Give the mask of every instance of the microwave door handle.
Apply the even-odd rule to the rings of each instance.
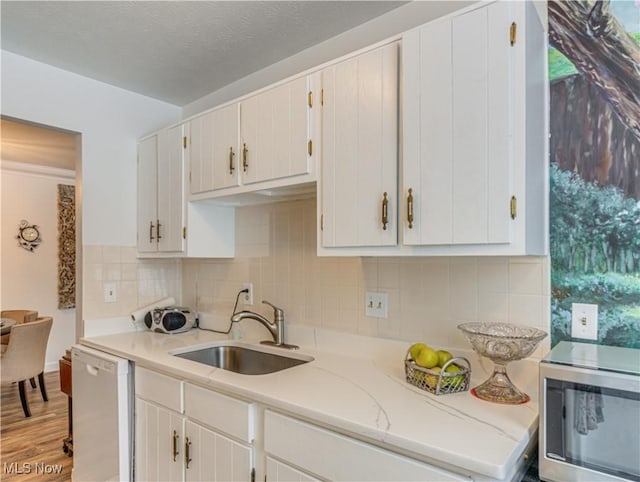
[[[566,402],[567,404],[566,388],[562,386],[549,386],[550,379],[547,379],[545,385],[545,405],[544,409],[545,413],[540,415],[544,417],[544,449],[546,457],[565,461],[567,420]]]

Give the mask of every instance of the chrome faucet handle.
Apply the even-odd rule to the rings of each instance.
[[[267,305],[274,309],[274,322],[278,323],[284,320],[284,313],[282,309],[263,299],[262,303]]]

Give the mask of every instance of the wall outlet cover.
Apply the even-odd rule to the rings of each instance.
[[[248,293],[242,293],[240,298],[242,303],[245,305],[252,305],[254,304],[253,297],[253,284],[249,282],[244,282],[246,283],[242,283],[242,289],[248,289]]]

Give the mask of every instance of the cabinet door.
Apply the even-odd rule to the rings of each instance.
[[[511,230],[510,207],[512,148],[513,103],[512,98],[512,51],[509,40],[509,2],[498,2],[447,20],[433,23],[403,36],[404,95],[403,124],[403,193],[404,243],[419,245],[509,243]],[[410,210],[414,221],[409,223]]]
[[[213,113],[213,147],[212,152],[213,170],[212,174],[213,178],[213,182],[212,189],[220,189],[239,185],[239,173],[238,130],[238,104],[232,104],[228,106],[214,111]]]
[[[181,415],[136,397],[135,448],[135,479],[139,481],[158,480],[180,481],[184,480],[184,445],[183,441],[184,427],[184,419]]]
[[[213,189],[213,146],[214,142],[213,127],[213,111],[195,118],[189,121],[189,140],[187,148],[189,160],[189,180],[190,192],[193,194],[208,191]]]
[[[266,460],[267,482],[315,482],[319,480],[296,469],[287,464],[281,462],[267,456]]]
[[[284,415],[265,410],[264,437],[265,452],[319,477],[324,480],[343,481],[447,481],[468,482],[469,478],[395,453]]]
[[[184,250],[183,230],[184,226],[184,201],[183,196],[184,188],[183,184],[184,166],[184,135],[183,126],[177,126],[172,128],[164,130],[159,133],[158,152],[158,168],[157,172],[158,188],[158,213],[157,220],[160,226],[157,226],[158,246],[159,251],[179,252]]]
[[[232,104],[192,119],[189,123],[189,132],[190,142],[188,148],[190,167],[190,193],[195,194],[239,185],[238,160],[238,104]]]
[[[327,247],[370,246],[397,245],[397,175],[398,61],[397,56],[398,46],[394,43],[342,62],[326,69],[322,73],[323,104],[322,109],[322,171],[321,175],[322,219],[322,246]]]
[[[138,154],[137,185],[138,189],[137,198],[137,247],[139,252],[153,252],[157,251],[156,233],[157,211],[157,157],[158,153],[157,136],[154,135],[140,142],[138,146]]]
[[[250,448],[190,421],[187,421],[185,431],[185,448],[186,480],[190,482],[200,481],[204,482],[247,481],[251,480],[252,462],[252,454]]]
[[[308,149],[308,109],[307,104],[308,82],[306,77],[302,77],[251,97],[241,103],[240,108],[241,144],[239,148],[242,184],[247,184],[305,174],[311,170]]]

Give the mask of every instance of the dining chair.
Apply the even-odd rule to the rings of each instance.
[[[43,401],[48,401],[43,374],[47,344],[53,321],[53,317],[43,317],[35,321],[17,325],[12,328],[10,341],[5,352],[0,355],[0,380],[3,384],[18,383],[20,398],[25,417],[31,417],[25,390],[25,380],[38,376]]]
[[[38,317],[38,311],[32,310],[2,310],[0,313],[0,318],[10,318],[16,320],[16,324],[22,324],[22,323],[35,321]],[[8,345],[10,337],[10,333],[0,337],[0,344],[5,346],[2,350],[6,349],[6,345]]]

